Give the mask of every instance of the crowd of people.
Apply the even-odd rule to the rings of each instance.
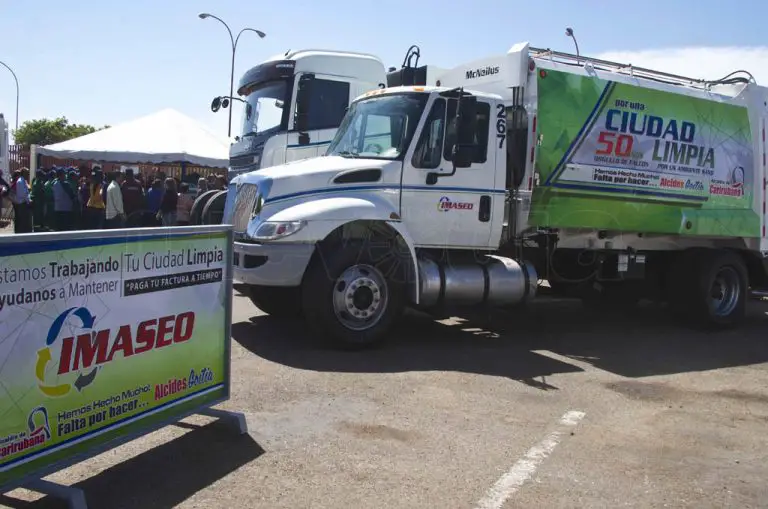
[[[29,169],[23,168],[14,172],[9,183],[0,177],[0,195],[12,201],[14,212],[14,232],[27,233],[35,231],[65,231],[94,229],[189,225],[193,202],[201,193],[214,189],[226,190],[226,178],[221,175],[198,179],[196,193],[190,192],[190,185],[159,172],[147,177],[128,168],[123,172],[104,173],[98,165],[87,174],[87,168],[59,167],[38,170],[29,184]]]

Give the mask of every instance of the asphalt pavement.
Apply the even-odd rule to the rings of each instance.
[[[620,507],[762,507],[768,505],[768,434],[768,355],[766,303],[753,303],[747,325],[738,331],[702,333],[679,327],[660,307],[645,305],[631,314],[606,316],[586,311],[578,302],[542,299],[527,309],[436,321],[412,312],[403,319],[390,342],[375,351],[341,353],[320,348],[299,321],[283,322],[264,315],[235,292],[232,338],[233,397],[223,407],[245,413],[251,433],[241,437],[209,418],[196,416],[57,473],[48,479],[84,488],[91,508],[407,508],[474,509]],[[23,489],[0,497],[5,507],[53,508],[65,506]]]

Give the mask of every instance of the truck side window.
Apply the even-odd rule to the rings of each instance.
[[[475,134],[475,154],[472,161],[474,163],[484,163],[487,159],[487,154],[490,124],[490,103],[478,102],[476,104],[477,128]],[[448,105],[447,117],[450,121],[456,114],[456,100],[451,100]],[[445,145],[444,156],[446,160],[452,161],[452,146]]]
[[[416,168],[422,168],[433,169],[438,167],[442,161],[446,107],[445,100],[441,99],[437,99],[433,104],[426,122],[425,123],[412,159],[412,165]]]
[[[488,139],[489,135],[490,109],[490,103],[477,102],[476,106],[477,118],[477,125],[475,144],[476,142],[476,150],[473,162],[480,163],[485,163],[487,159]]]
[[[326,80],[317,78],[313,81],[311,90],[307,129],[310,130],[336,128],[341,124],[341,121],[345,114],[350,100],[350,83],[346,82]]]

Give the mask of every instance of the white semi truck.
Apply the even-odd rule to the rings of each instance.
[[[223,106],[232,107],[231,100],[236,99],[244,103],[241,131],[230,147],[230,161],[228,174],[230,179],[239,174],[324,154],[345,114],[349,105],[355,98],[368,91],[383,88],[387,82],[387,72],[381,60],[374,55],[348,51],[317,49],[292,50],[270,58],[246,72],[240,80],[237,90],[238,98],[216,97],[210,107],[216,112]],[[227,194],[208,192],[197,200],[195,222],[218,221]],[[420,50],[416,45],[410,47],[401,66],[408,72],[419,64]],[[425,74],[418,79],[432,79],[445,70],[432,66],[418,68]]]
[[[315,334],[347,347],[363,347],[383,338],[406,305],[434,311],[458,306],[512,306],[532,300],[542,278],[554,288],[606,309],[628,308],[644,297],[668,302],[677,315],[700,327],[736,326],[744,316],[747,298],[768,290],[766,218],[766,129],[768,90],[757,85],[749,73],[739,71],[716,81],[703,81],[637,67],[534,48],[522,42],[500,56],[479,60],[444,73],[434,83],[411,79],[412,85],[368,91],[353,102],[325,155],[240,175],[232,180],[223,218],[235,228],[235,279],[245,284],[255,305],[271,314],[295,317],[302,314]]]

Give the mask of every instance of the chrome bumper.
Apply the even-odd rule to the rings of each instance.
[[[299,286],[303,277],[306,268],[314,251],[314,244],[291,244],[273,243],[265,244],[234,242],[233,276],[236,281],[248,284],[264,286]]]

